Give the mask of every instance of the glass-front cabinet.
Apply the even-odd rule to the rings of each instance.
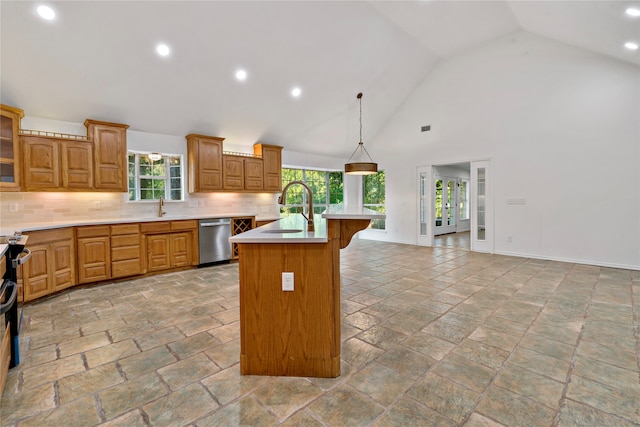
[[[0,104],[0,191],[20,191],[20,163],[18,133],[20,125],[20,121],[24,114],[22,110],[17,108],[7,106]]]

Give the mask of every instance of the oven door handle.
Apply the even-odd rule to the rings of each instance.
[[[17,295],[17,284],[14,282],[8,281],[8,285],[7,288],[11,287],[13,288],[11,294],[9,298],[4,304],[0,304],[0,316],[8,311],[9,311],[15,302]]]
[[[22,252],[14,259],[11,260],[12,264],[12,268],[17,268],[18,266],[23,264],[27,262],[31,255],[31,251],[29,249],[25,248],[24,248]],[[26,254],[23,256],[21,255]]]

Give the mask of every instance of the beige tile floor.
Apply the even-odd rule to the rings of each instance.
[[[640,272],[636,271],[474,253],[456,248],[428,248],[355,239],[342,253],[342,376],[332,379],[239,376],[238,269],[234,264],[72,290],[25,307],[21,365],[11,371],[0,407],[1,424],[24,426],[238,426],[368,426],[631,426],[640,424],[640,391],[639,370]]]

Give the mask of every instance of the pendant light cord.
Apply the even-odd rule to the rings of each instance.
[[[362,93],[358,93],[357,98],[359,99],[359,103],[360,115],[359,113],[360,121],[360,136],[359,143],[363,145],[362,138],[362,98],[363,94]]]

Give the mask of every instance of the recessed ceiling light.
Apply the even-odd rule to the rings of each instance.
[[[632,42],[628,42],[624,45],[626,49],[633,50],[637,50],[638,48],[639,47],[637,43]]]
[[[245,70],[241,69],[237,70],[235,75],[236,79],[242,81],[246,79],[247,77],[247,73]]]
[[[302,91],[301,90],[299,87],[294,87],[291,92],[291,95],[296,98],[300,96]]]
[[[55,18],[55,14],[54,10],[50,7],[45,5],[42,5],[37,7],[37,11],[40,17],[46,20],[52,20]]]
[[[159,44],[158,46],[157,44],[156,51],[157,53],[162,56],[168,56],[170,53],[170,48],[165,44]]]
[[[640,17],[640,9],[634,7],[630,7],[626,9],[626,14],[631,16],[634,17]]]

